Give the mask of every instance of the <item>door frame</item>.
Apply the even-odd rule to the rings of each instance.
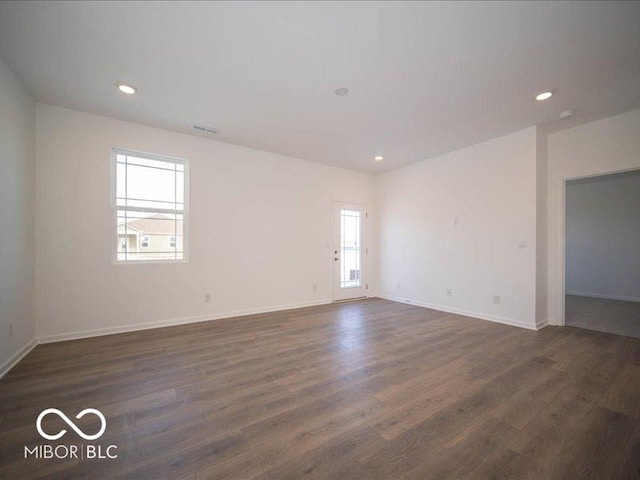
[[[639,170],[638,167],[627,168],[576,176],[566,177],[561,177],[559,180],[561,185],[559,202],[560,206],[559,211],[559,230],[558,234],[559,238],[558,246],[559,266],[558,273],[559,277],[560,295],[558,306],[556,326],[566,326],[566,312],[565,308],[566,298],[566,187],[568,182],[575,180],[598,177]]]
[[[331,200],[331,229],[330,254],[331,269],[330,267],[331,280],[332,302],[343,301],[347,301],[351,299],[336,299],[339,288],[337,284],[336,269],[334,257],[334,252],[338,246],[335,244],[340,232],[336,230],[339,226],[336,220],[340,209],[346,206],[352,206],[357,207],[364,212],[364,218],[362,219],[361,232],[361,280],[364,287],[365,296],[355,298],[369,298],[370,293],[368,277],[368,240],[369,236],[368,207],[366,204],[351,201]]]

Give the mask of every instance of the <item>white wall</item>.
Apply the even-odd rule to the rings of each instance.
[[[181,319],[195,320],[246,312],[331,301],[331,200],[373,204],[373,176],[251,149],[43,104],[37,104],[36,135],[36,264],[38,337],[49,340],[150,326]],[[110,151],[115,147],[188,159],[190,163],[189,262],[184,264],[114,265],[111,260]],[[205,293],[212,293],[212,303],[204,303]]]
[[[563,324],[564,242],[564,183],[566,179],[590,176],[637,168],[640,168],[640,110],[635,110],[630,112],[555,133],[548,136],[548,190],[547,194],[548,218],[547,246],[548,250],[548,297],[549,319],[551,324]]]
[[[376,195],[378,219],[378,264],[379,292],[385,297],[516,325],[536,328],[536,253],[537,185],[536,128],[530,128],[378,176],[376,180]],[[501,295],[501,304],[493,304],[493,295]],[[452,296],[447,296],[446,289],[452,289]],[[457,216],[459,225],[453,224]]]
[[[33,345],[35,339],[34,288],[33,266],[34,262],[33,215],[34,179],[34,141],[35,111],[34,102],[21,86],[2,58],[0,58],[0,226],[0,310],[0,377]],[[13,323],[13,336],[9,335],[9,323]]]
[[[640,169],[632,172],[603,177],[593,177],[568,183],[566,187],[565,203],[566,207],[566,292],[572,294],[633,301],[640,301]]]
[[[548,279],[548,263],[547,233],[548,219],[547,192],[548,188],[547,181],[548,164],[547,137],[537,128],[536,137],[536,155],[537,169],[536,174],[537,192],[536,205],[537,209],[536,234],[536,323],[539,328],[548,325],[548,287],[547,283]]]

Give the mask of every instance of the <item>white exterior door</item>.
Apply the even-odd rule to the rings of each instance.
[[[365,275],[366,269],[366,258],[367,250],[365,242],[367,215],[366,206],[353,204],[335,202],[333,206],[333,263],[334,267],[333,296],[334,301],[366,297],[368,288]]]

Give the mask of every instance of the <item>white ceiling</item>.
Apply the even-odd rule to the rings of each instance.
[[[0,2],[0,53],[38,101],[191,133],[194,123],[222,129],[218,140],[367,172],[385,171],[527,127],[556,122],[561,111],[574,109],[573,123],[640,108],[640,2],[488,2],[244,2],[230,3],[46,2]],[[115,91],[115,82],[127,81],[139,88],[139,94],[129,98]],[[533,95],[545,89],[556,89],[556,95],[546,102],[536,102]],[[349,95],[340,98],[333,93],[337,87],[349,87]],[[381,153],[386,159],[377,165],[371,157]]]

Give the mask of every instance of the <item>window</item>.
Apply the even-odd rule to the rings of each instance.
[[[171,261],[181,261],[186,259],[184,248],[188,174],[186,161],[146,154],[115,150],[113,154],[114,174],[113,202],[116,225],[115,242],[116,247],[115,258],[117,262]]]
[[[340,213],[341,229],[341,271],[340,284],[341,288],[356,287],[361,287],[360,265],[361,257],[361,212],[357,210],[351,210],[341,209]]]

